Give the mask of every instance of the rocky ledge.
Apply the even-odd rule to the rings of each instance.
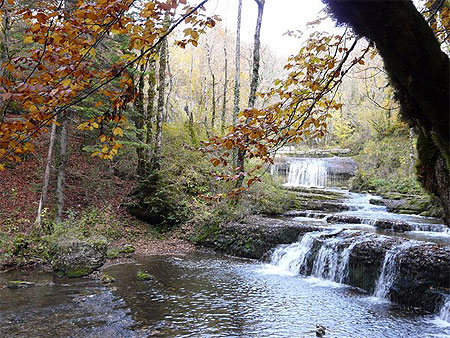
[[[244,219],[239,222],[235,222],[224,224],[209,233],[200,239],[197,244],[207,247],[213,248],[217,251],[236,256],[257,259],[261,259],[265,253],[280,244],[289,244],[295,242],[299,237],[308,232],[320,231],[320,228],[313,226],[305,226],[289,220],[253,216]]]
[[[384,270],[386,276],[387,268],[392,270],[392,278],[385,281],[386,292],[385,296],[395,303],[408,307],[419,308],[428,312],[437,312],[450,292],[450,247],[426,242],[417,242],[404,239],[351,230],[331,231],[320,227],[304,225],[288,220],[259,217],[250,217],[240,222],[228,223],[218,228],[203,239],[200,244],[224,253],[247,258],[266,259],[277,245],[294,243],[304,235],[314,232],[314,242],[307,255],[301,273],[307,275],[317,273],[315,266],[323,266],[321,277],[335,280],[365,290],[370,294],[374,293]],[[385,256],[390,258],[389,267],[385,266]],[[339,273],[330,271],[338,268],[343,269]],[[335,279],[340,274],[341,279]]]

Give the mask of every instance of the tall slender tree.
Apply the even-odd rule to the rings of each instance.
[[[222,107],[221,124],[221,128],[222,132],[225,130],[226,118],[227,103],[228,87],[228,64],[227,45],[226,32],[225,30],[224,47],[223,45],[224,53],[224,75],[223,96]]]
[[[159,76],[157,108],[156,121],[156,130],[154,151],[153,166],[153,170],[157,171],[161,168],[162,145],[162,128],[164,111],[165,101],[166,79],[167,58],[168,42],[167,43],[167,36],[162,43],[159,53]],[[166,20],[168,21],[168,17]]]
[[[260,40],[262,21],[264,10],[265,0],[255,0],[258,8],[258,13],[254,36],[253,60],[251,81],[249,98],[248,105],[249,108],[253,108],[255,106],[256,98],[256,94],[258,86],[259,81],[260,59],[260,50],[261,44]],[[244,178],[243,174],[245,169],[245,150],[240,148],[239,147],[236,164],[239,168],[240,175],[236,183],[237,188],[241,188]]]
[[[235,75],[234,98],[233,121],[233,126],[236,126],[238,121],[238,115],[240,111],[240,77],[241,69],[240,65],[241,59],[241,44],[240,40],[241,30],[242,5],[242,0],[238,0],[237,26],[236,35],[235,60]],[[233,163],[234,167],[237,167],[238,158],[238,150],[236,147],[233,151]]]

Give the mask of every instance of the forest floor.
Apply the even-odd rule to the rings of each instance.
[[[180,232],[159,233],[147,224],[130,215],[125,209],[124,205],[137,183],[130,175],[117,175],[116,164],[111,161],[106,161],[91,157],[91,153],[81,150],[89,141],[72,134],[76,141],[71,148],[67,171],[67,182],[65,196],[66,221],[62,226],[77,237],[82,236],[106,236],[110,247],[117,247],[128,243],[135,247],[137,255],[168,254],[184,253],[194,250],[194,246],[183,239]],[[40,248],[42,243],[54,240],[56,235],[48,234],[45,229],[50,226],[55,228],[55,224],[50,221],[56,213],[55,207],[43,208],[42,229],[36,229],[35,221],[42,187],[48,147],[48,134],[38,139],[35,152],[19,164],[11,165],[0,174],[0,270],[15,267],[40,265],[46,260],[40,258],[46,255]],[[50,180],[48,206],[56,206],[56,171],[53,166]],[[72,227],[77,229],[72,231]]]

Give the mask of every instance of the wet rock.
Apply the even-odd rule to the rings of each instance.
[[[446,246],[441,246],[430,243],[412,247],[400,253],[397,258],[397,265],[398,271],[390,292],[390,299],[396,303],[411,307],[419,307],[430,312],[435,312],[440,309],[441,304],[444,300],[444,292],[450,291],[450,247]]]
[[[105,263],[107,248],[107,244],[105,240],[99,239],[95,239],[82,241],[77,239],[69,239],[65,240],[62,240],[54,244],[51,251],[51,258],[50,262],[53,269],[58,275],[74,278],[88,275]]]
[[[204,246],[211,247],[218,251],[237,256],[258,259],[262,258],[264,254],[279,244],[289,244],[294,242],[302,235],[308,232],[317,231],[321,229],[319,227],[303,225],[293,221],[268,218],[254,216],[247,218],[240,222],[235,222],[222,225],[216,232],[210,234],[198,243]]]
[[[306,211],[296,210],[292,210],[282,214],[282,216],[287,217],[306,217],[320,219],[326,217],[326,214],[320,213],[318,213],[314,211]]]
[[[381,268],[383,264],[386,252],[394,245],[399,244],[401,240],[381,236],[373,235],[366,239],[366,240],[356,244],[351,253],[349,259],[349,265],[348,284],[358,287],[371,293],[375,290],[376,283],[379,277]]]
[[[362,222],[361,218],[355,216],[339,215],[334,215],[326,218],[326,221],[329,223],[337,224],[335,223],[342,224],[361,224]]]
[[[326,327],[322,325],[318,324],[316,324],[316,337],[321,337],[325,336],[326,332]]]
[[[386,204],[385,200],[381,199],[371,199],[370,198],[369,203],[373,205],[385,206]]]
[[[382,219],[374,221],[374,226],[378,228],[391,230],[396,231],[411,231],[415,228],[408,223],[403,221],[398,221],[385,219]]]
[[[136,252],[135,251],[135,249],[133,245],[129,244],[128,244],[126,245],[125,245],[119,249],[119,253],[127,254],[132,253]]]
[[[400,194],[391,193],[389,194],[384,194],[385,198],[378,200],[370,200],[370,204],[384,205],[387,209],[390,212],[408,214],[419,214],[423,216],[429,216],[433,217],[442,218],[443,216],[443,209],[431,198],[427,196],[408,196]]]
[[[338,202],[326,201],[320,201],[308,200],[310,201],[301,202],[302,209],[309,210],[319,211],[324,212],[338,212],[347,211],[351,209],[348,205]]]

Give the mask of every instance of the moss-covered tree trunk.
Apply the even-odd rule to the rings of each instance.
[[[409,124],[419,130],[417,174],[419,179],[428,191],[438,196],[445,211],[447,224],[450,223],[450,135],[449,84],[450,80],[449,69],[449,57],[441,51],[440,45],[433,32],[424,18],[417,10],[411,0],[385,1],[341,1],[323,0],[328,6],[338,21],[350,25],[356,33],[366,37],[375,43],[379,52],[383,59],[392,84],[396,91],[396,96],[402,106],[402,115]]]

